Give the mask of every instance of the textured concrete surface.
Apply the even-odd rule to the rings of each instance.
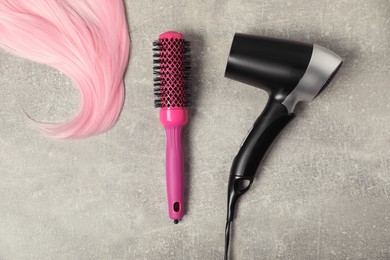
[[[126,79],[127,101],[118,124],[106,134],[79,141],[56,141],[43,136],[26,118],[24,111],[37,120],[52,122],[62,121],[72,116],[78,105],[78,95],[69,80],[53,69],[0,52],[0,61],[0,259],[222,259],[227,180],[231,163],[244,136],[265,104],[267,96],[265,92],[225,79],[223,75],[232,38],[235,32],[259,34],[318,43],[335,51],[345,59],[344,65],[328,89],[313,102],[299,106],[296,118],[281,136],[266,159],[252,188],[241,201],[234,228],[233,253],[236,259],[390,259],[390,72],[390,2],[386,0],[336,0],[314,1],[307,0],[207,1],[135,1],[126,1],[133,45],[132,57]],[[164,152],[165,136],[158,119],[158,110],[153,109],[151,43],[161,32],[173,29],[182,31],[193,44],[194,106],[191,110],[191,120],[185,132],[188,213],[179,225],[174,225],[167,215],[165,192]]]

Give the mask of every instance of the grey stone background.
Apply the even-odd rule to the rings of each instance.
[[[57,141],[45,137],[27,119],[24,110],[35,119],[50,122],[60,122],[69,118],[78,110],[78,94],[69,80],[54,69],[0,52],[0,259],[222,259],[223,250],[227,180],[232,160],[248,130],[265,105],[267,97],[265,92],[224,78],[224,71],[232,38],[235,32],[258,34],[317,43],[334,51],[344,58],[344,65],[326,91],[312,103],[299,106],[296,118],[283,133],[265,160],[252,188],[241,201],[234,227],[233,250],[234,259],[390,259],[390,110],[390,2],[386,0],[336,0],[314,1],[307,0],[177,1],[134,1],[126,1],[133,47],[129,69],[126,75],[126,103],[119,121],[111,131],[95,137],[74,141]],[[180,224],[175,225],[168,219],[165,192],[165,136],[158,119],[158,110],[153,108],[151,43],[162,32],[173,29],[184,33],[192,43],[194,98],[190,122],[185,132],[187,213]]]

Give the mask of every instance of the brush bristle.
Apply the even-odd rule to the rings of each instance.
[[[165,38],[160,36],[159,40],[153,42],[153,52],[154,50],[153,59],[153,72],[155,76],[154,81],[155,107],[164,108],[183,108],[190,105],[190,88],[189,83],[190,69],[190,43],[182,38]]]

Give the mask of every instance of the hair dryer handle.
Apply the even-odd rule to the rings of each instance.
[[[268,149],[276,139],[285,126],[294,118],[294,114],[288,112],[287,108],[282,104],[271,98],[268,102],[262,114],[258,117],[244,142],[241,147],[233,162],[230,175],[228,191],[228,221],[232,221],[234,216],[234,209],[237,199],[249,189],[251,185],[258,168]]]

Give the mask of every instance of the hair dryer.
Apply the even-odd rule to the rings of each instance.
[[[227,258],[230,234],[230,223],[233,222],[235,206],[239,197],[249,190],[259,166],[268,149],[281,131],[294,117],[294,108],[299,101],[311,101],[324,90],[343,62],[339,56],[327,49],[315,44],[308,44],[292,41],[237,33],[234,37],[226,68],[225,77],[245,83],[263,89],[269,93],[269,99],[267,105],[255,122],[234,160],[232,166],[228,186],[228,199],[226,233],[225,260]]]

